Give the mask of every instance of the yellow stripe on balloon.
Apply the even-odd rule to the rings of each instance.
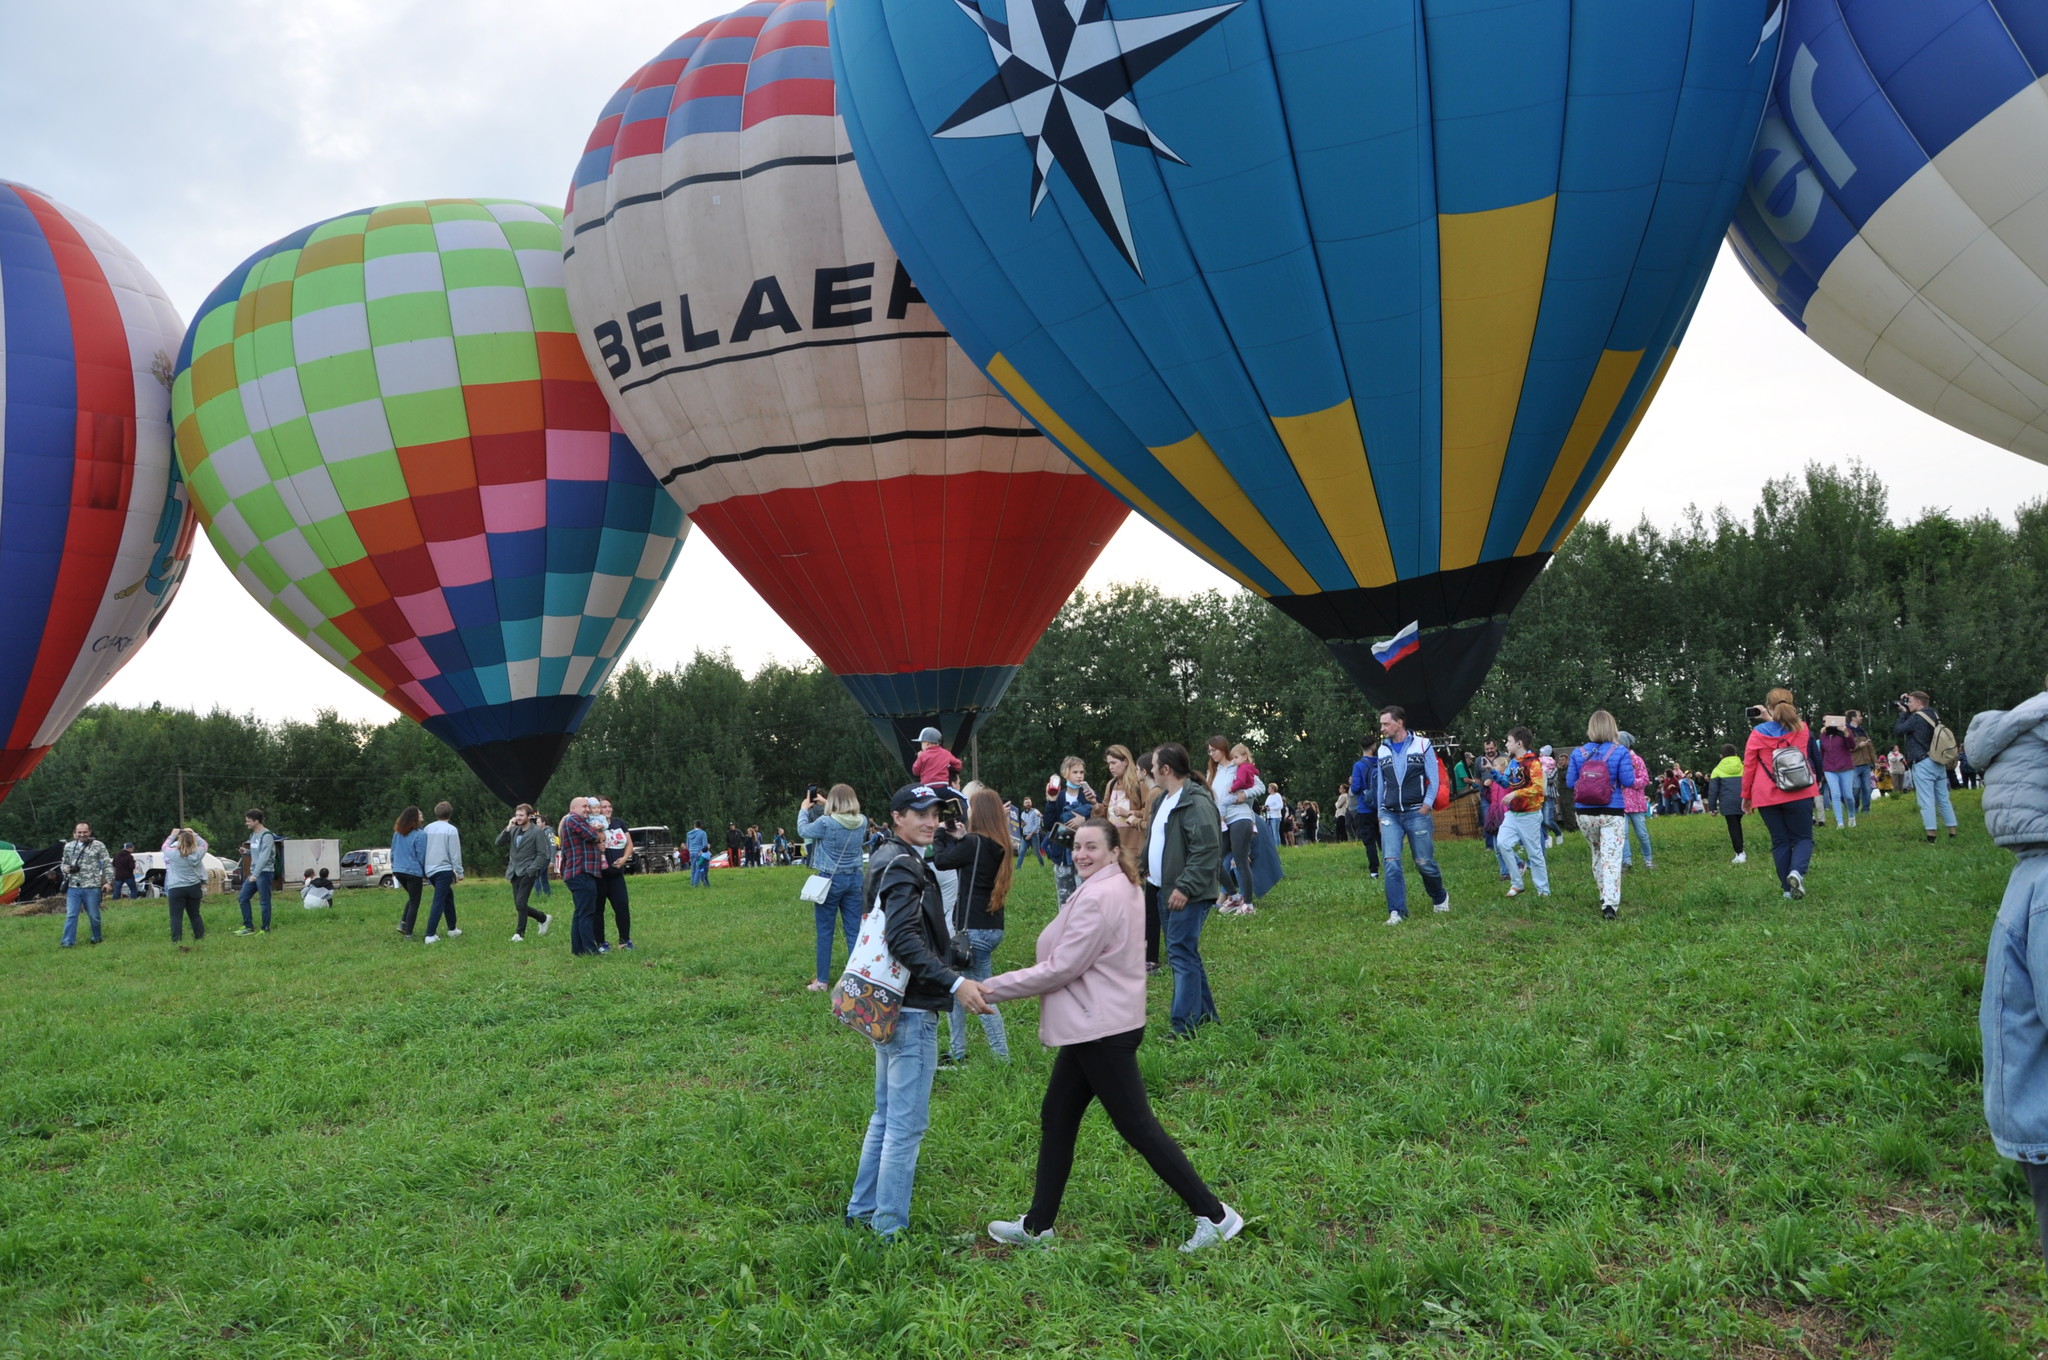
[[[1273,424],[1311,500],[1359,586],[1369,588],[1393,583],[1396,572],[1353,402],[1349,399],[1335,406],[1301,416],[1273,417]]]
[[[1442,411],[1440,566],[1444,571],[1474,565],[1480,559],[1524,382],[1540,308],[1555,211],[1555,196],[1489,211],[1438,215],[1441,301]]]
[[[1604,351],[1514,555],[1523,556],[1539,551],[1611,422],[1642,359],[1644,351]]]
[[[1057,443],[1158,527],[1162,528],[1210,564],[1259,595],[1271,594],[1168,515],[1078,435],[1038,394],[1006,358],[997,353],[987,367],[988,376]]]
[[[1198,431],[1171,445],[1150,449],[1155,459],[1248,551],[1294,595],[1316,594],[1322,589],[1296,558]]]
[[[1584,499],[1557,541],[1560,546],[1581,520],[1630,443],[1668,373],[1676,353],[1676,346],[1667,350],[1655,374]]]

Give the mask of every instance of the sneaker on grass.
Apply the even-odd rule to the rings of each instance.
[[[1231,1240],[1242,1230],[1245,1220],[1237,1211],[1225,1204],[1223,1208],[1223,1219],[1214,1222],[1198,1216],[1195,1232],[1179,1249],[1184,1253],[1192,1253]]]
[[[439,935],[430,934],[424,937],[423,944],[432,944],[440,941]]]
[[[246,926],[236,930],[234,933],[238,936],[249,936],[258,933],[255,929]]]
[[[450,926],[445,933],[448,938],[460,937],[463,933],[458,927]]]
[[[543,936],[547,934],[552,922],[552,916],[544,916],[538,928],[538,933]]]
[[[1011,1221],[993,1221],[988,1226],[988,1234],[994,1241],[1008,1245],[1029,1247],[1048,1245],[1054,1239],[1054,1230],[1049,1228],[1037,1233],[1032,1233],[1025,1227],[1024,1219]]]
[[[1746,852],[1740,852],[1733,856],[1730,862],[1735,865],[1740,865],[1746,863]]]
[[[1442,901],[1433,904],[1433,911],[1440,913],[1448,913],[1450,910],[1450,902],[1447,892],[1445,897]]]
[[[1805,895],[1804,877],[1801,872],[1794,870],[1787,875],[1788,895],[1794,899],[1802,899]]]
[[[1405,914],[1399,911],[1390,911],[1388,918],[1384,924],[1391,926],[1403,923],[1406,919]]]
[[[524,943],[524,935],[516,933],[510,938],[510,942],[517,943]]]
[[[1618,907],[1611,905],[1603,905],[1601,909],[1603,919],[1608,920],[1614,920],[1618,919]]]

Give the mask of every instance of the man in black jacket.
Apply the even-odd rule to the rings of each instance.
[[[949,929],[939,888],[923,857],[937,830],[940,794],[928,785],[911,785],[897,791],[890,803],[891,830],[870,858],[862,895],[870,910],[879,903],[884,913],[884,936],[890,955],[903,973],[904,991],[901,1013],[891,1039],[876,1045],[875,1103],[846,1214],[847,1223],[863,1222],[888,1239],[906,1228],[917,1160],[929,1119],[930,1094],[937,1066],[937,1015],[957,1001],[968,1011],[985,1015],[990,1009],[977,982],[965,976]]]
[[[1897,703],[1902,713],[1894,728],[1909,768],[1926,838],[1930,844],[1936,841],[1937,812],[1952,839],[1957,835],[1957,820],[1950,797],[1947,767],[1931,758],[1931,748],[1940,720],[1926,692],[1914,691],[1900,697]]]

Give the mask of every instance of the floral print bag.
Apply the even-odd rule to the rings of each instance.
[[[885,1043],[894,1036],[907,986],[907,972],[888,950],[885,938],[886,915],[879,897],[864,917],[845,971],[832,992],[832,1012],[837,1019],[875,1043]]]

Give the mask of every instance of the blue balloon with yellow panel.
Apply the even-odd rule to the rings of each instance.
[[[1597,493],[1667,371],[1733,212],[1777,57],[1778,0],[1255,0],[1191,7],[1183,0],[836,0],[829,15],[840,106],[866,187],[923,296],[973,360],[1053,438],[1149,520],[1317,634],[1375,702],[1403,704],[1419,727],[1448,724],[1486,676],[1511,609]],[[1383,667],[1371,647],[1414,623],[1422,644]]]

